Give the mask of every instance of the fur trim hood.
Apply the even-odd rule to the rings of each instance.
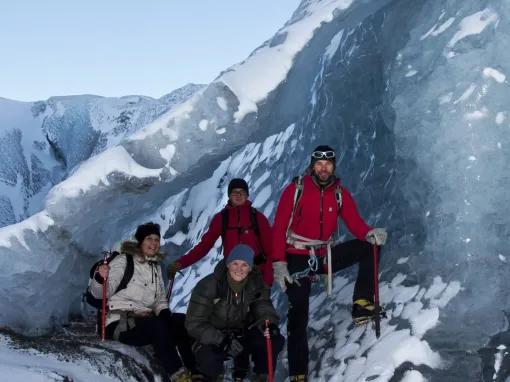
[[[136,241],[125,241],[121,243],[120,252],[122,253],[129,254],[133,256],[138,262],[143,263],[147,261],[153,261],[160,262],[165,258],[166,254],[162,252],[157,253],[154,257],[148,258],[144,256],[140,253],[140,250]]]

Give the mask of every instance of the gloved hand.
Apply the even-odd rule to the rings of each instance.
[[[236,357],[243,352],[243,348],[242,344],[236,339],[228,335],[225,335],[225,337],[221,344],[220,343],[220,348],[225,352],[233,357]]]
[[[272,323],[269,324],[267,330],[266,327],[265,322],[262,323],[257,326],[257,327],[261,333],[265,336],[266,334],[266,330],[268,331],[271,338],[278,336],[280,333],[279,327],[276,324]]]
[[[385,244],[386,242],[387,237],[387,233],[385,228],[374,228],[367,233],[365,238],[367,242],[368,242],[374,245],[378,245],[381,246]]]
[[[167,271],[168,279],[171,280],[175,278],[176,273],[180,271],[182,268],[182,266],[180,262],[179,261],[175,261],[168,266]]]
[[[278,262],[273,262],[273,267],[274,281],[279,285],[283,292],[285,292],[287,288],[286,284],[286,280],[289,284],[293,284],[293,279],[290,275],[287,267],[287,263],[282,261],[276,261]]]

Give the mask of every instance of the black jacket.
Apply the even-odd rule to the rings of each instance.
[[[227,268],[223,259],[215,268],[213,273],[200,280],[193,290],[187,311],[185,324],[189,334],[195,339],[204,344],[220,344],[224,338],[226,333],[233,332],[240,333],[251,325],[257,325],[262,323],[267,319],[271,323],[278,324],[279,320],[270,298],[270,290],[265,286],[260,272],[256,266],[248,275],[248,280],[241,292],[237,294],[230,288],[227,279]]]

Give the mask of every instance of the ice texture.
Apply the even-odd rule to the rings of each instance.
[[[510,361],[507,350],[510,338],[505,307],[509,306],[508,211],[510,126],[508,121],[510,29],[510,3],[495,0],[325,1],[303,1],[287,24],[243,62],[231,67],[205,88],[96,157],[76,168],[66,181],[50,190],[42,211],[20,223],[0,229],[0,300],[5,301],[0,312],[0,325],[35,332],[66,322],[69,312],[76,312],[77,299],[86,282],[88,266],[100,251],[131,235],[138,224],[149,219],[162,224],[164,248],[171,262],[199,241],[212,217],[225,204],[227,184],[232,177],[244,177],[250,185],[252,201],[272,219],[281,190],[310,164],[310,151],[318,144],[329,144],[337,149],[337,174],[356,199],[360,213],[370,225],[387,227],[390,234],[382,253],[380,271],[381,301],[389,313],[378,341],[370,327],[352,327],[350,313],[355,267],[334,277],[333,296],[327,298],[321,284],[315,284],[312,292],[309,336],[311,381],[449,381],[508,380]],[[171,300],[173,310],[184,311],[195,281],[209,273],[222,255],[219,240],[209,255],[177,277]],[[286,298],[276,289],[272,292],[285,328]],[[287,359],[283,352],[276,380],[285,380]],[[16,172],[11,170],[9,188],[24,189]],[[341,226],[335,239],[344,240],[351,238]],[[12,131],[12,147],[23,141]],[[56,104],[55,116],[66,110]],[[100,158],[110,158],[107,167]]]
[[[118,144],[123,139],[149,123],[174,106],[188,99],[196,92],[202,89],[203,85],[189,84],[158,99],[141,96],[129,96],[118,98],[108,98],[88,95],[82,96],[53,97],[45,101],[31,102],[21,102],[0,98],[0,227],[18,222],[41,210],[44,205],[44,199],[51,187],[66,178],[78,164],[92,156]]]

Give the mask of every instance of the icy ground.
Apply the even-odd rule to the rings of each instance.
[[[390,282],[381,283],[381,302],[385,306],[388,318],[381,321],[381,336],[377,341],[372,325],[354,326],[351,321],[349,302],[352,295],[353,283],[341,275],[334,277],[333,297],[327,297],[320,282],[314,285],[310,306],[310,317],[311,381],[321,382],[336,381],[352,382],[357,381],[396,381],[394,375],[398,369],[402,382],[426,381],[430,368],[441,368],[441,356],[432,349],[424,337],[429,330],[438,324],[440,311],[460,290],[460,283],[453,282],[446,284],[438,276],[428,288],[416,286],[406,286],[406,276],[399,274]],[[150,353],[150,347],[139,349],[111,341],[101,342],[94,331],[92,316],[90,321],[76,322],[50,336],[26,338],[5,330],[0,332],[0,372],[6,381],[50,382],[57,381],[81,382],[94,381],[161,381],[160,376],[152,373],[159,370]],[[276,373],[276,381],[286,381],[286,349],[280,356],[280,365]],[[501,365],[501,354],[496,361]],[[273,297],[279,298],[276,290]],[[285,324],[280,328],[285,332]]]

